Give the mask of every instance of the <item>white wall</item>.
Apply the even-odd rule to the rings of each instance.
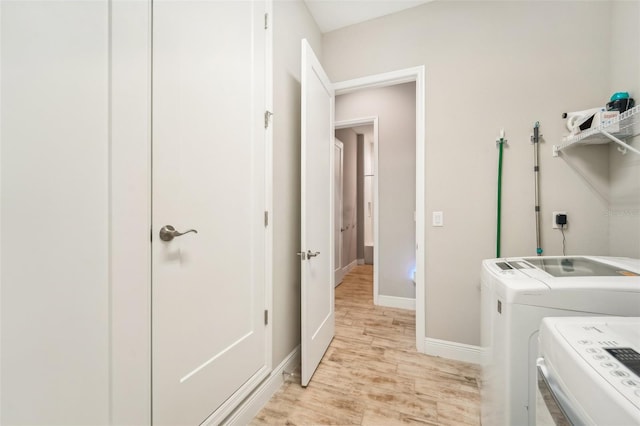
[[[609,240],[611,255],[640,258],[640,155],[630,152],[626,156],[617,151],[617,145],[612,143],[609,150],[610,207],[608,211],[610,231]],[[635,100],[636,105],[640,104],[640,1],[624,2],[617,1],[612,4],[613,8],[611,32],[611,76],[610,93],[628,91]],[[629,141],[636,149],[640,149],[640,136],[636,137]]]
[[[300,124],[301,117],[300,112],[301,99],[300,95],[301,39],[307,38],[317,57],[322,58],[321,34],[303,2],[297,1],[275,1],[273,8],[274,48],[273,82],[274,86],[273,149],[273,279],[273,366],[278,365],[300,342],[300,260],[296,254],[300,249],[300,139],[301,135]]]
[[[1,172],[0,276],[1,290],[1,424],[105,424],[109,422],[110,348],[110,267],[109,246],[110,217],[109,24],[109,9],[107,0],[87,2],[40,2],[2,1],[1,6]]]
[[[609,68],[610,2],[459,2],[437,1],[392,15],[325,34],[323,40],[323,63],[331,79],[337,81],[421,65],[426,65],[426,277],[426,337],[475,345],[479,343],[479,273],[481,259],[495,257],[497,153],[495,139],[503,127],[509,142],[504,159],[502,252],[504,256],[535,255],[535,243],[532,147],[529,140],[534,122],[540,121],[544,140],[540,146],[542,243],[545,254],[561,254],[561,235],[551,228],[551,211],[568,210],[570,225],[567,236],[569,254],[607,254],[609,250],[608,226],[608,146],[583,148],[567,161],[551,157],[551,145],[559,143],[564,131],[561,113],[598,105],[610,95]],[[444,228],[430,227],[431,211],[444,211]]]
[[[415,224],[414,220],[415,202],[415,153],[416,109],[415,83],[407,83],[399,85],[358,91],[336,97],[335,107],[336,121],[355,119],[363,117],[378,116],[378,164],[376,168],[379,192],[379,246],[374,248],[378,253],[378,264],[374,266],[378,270],[380,295],[410,298],[415,298],[415,286],[413,285],[411,272],[415,266]]]

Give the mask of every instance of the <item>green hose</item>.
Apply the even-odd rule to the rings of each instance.
[[[501,190],[502,170],[503,150],[504,138],[500,138],[498,143],[499,145],[499,154],[498,173],[497,196],[497,228],[496,251],[496,258],[500,258],[501,249],[500,245],[501,241]]]

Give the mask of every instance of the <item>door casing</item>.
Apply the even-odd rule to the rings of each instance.
[[[337,241],[334,241],[334,247],[336,247],[337,253],[334,253],[334,259],[339,259],[334,265],[335,285],[337,287],[341,283],[343,278],[342,271],[343,220],[344,173],[344,144],[338,139],[334,137],[334,184],[338,184],[340,188],[334,188],[335,201],[334,215],[334,229],[340,228],[338,235]],[[335,149],[340,149],[339,161]],[[339,172],[339,180],[336,179]],[[340,212],[336,215],[335,214],[336,212]]]
[[[416,288],[416,347],[419,352],[424,352],[425,346],[426,315],[425,308],[426,304],[425,295],[425,254],[426,244],[425,221],[425,203],[426,199],[425,186],[425,66],[415,67],[338,82],[333,84],[336,96],[356,91],[362,89],[369,89],[383,87],[412,82],[416,82],[416,213],[416,270],[415,274]],[[375,220],[374,225],[374,239],[379,233],[377,228],[379,220]],[[374,249],[374,264],[378,263],[377,255],[380,250]],[[377,300],[378,290],[374,288],[374,304]],[[374,201],[374,211],[376,211],[379,203]],[[377,195],[377,177],[376,180],[374,191]],[[375,150],[376,163],[377,168],[377,150]],[[377,247],[378,242],[374,240],[374,247]],[[374,286],[376,281],[374,266]]]
[[[373,219],[374,251],[373,286],[373,300],[375,305],[378,305],[379,285],[379,269],[375,266],[379,264],[379,247],[378,190],[378,176],[377,172],[378,162],[378,116],[372,116],[353,119],[337,121],[333,124],[335,129],[341,129],[359,126],[372,125],[373,129],[374,146],[373,151],[373,165],[374,169],[373,176]]]

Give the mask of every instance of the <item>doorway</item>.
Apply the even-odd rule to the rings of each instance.
[[[373,122],[360,126],[351,126],[346,123],[336,123],[335,130],[336,144],[339,144],[339,156],[336,150],[334,174],[335,178],[335,203],[334,207],[335,237],[335,268],[336,272],[335,285],[339,285],[343,279],[356,265],[365,263],[365,232],[367,236],[369,249],[373,249],[373,223],[372,178]],[[372,255],[366,263],[373,265]],[[364,211],[368,201],[369,209],[368,214]],[[368,187],[364,180],[368,180]]]
[[[372,116],[346,120],[337,121],[334,126],[336,136],[349,141],[351,152],[344,161],[347,170],[343,174],[352,173],[351,190],[343,194],[343,198],[351,199],[342,203],[350,206],[336,214],[336,221],[341,220],[343,224],[340,235],[341,260],[343,265],[341,277],[345,276],[355,266],[361,264],[368,264],[373,265],[373,292],[374,304],[378,304],[378,277],[376,273],[375,247],[377,220],[377,182],[375,168],[378,161],[377,155],[378,139],[378,117]]]
[[[424,347],[425,314],[424,309],[424,146],[424,68],[418,67],[334,84],[336,95],[336,129],[375,123],[375,132],[373,180],[374,256],[374,304],[416,310],[416,348],[422,352]],[[344,95],[351,95],[368,90],[399,88],[403,86],[411,93],[414,100],[402,114],[412,117],[412,122],[404,125],[415,131],[408,139],[408,143],[404,148],[409,152],[403,157],[404,164],[392,166],[395,170],[388,167],[380,171],[379,167],[382,156],[378,142],[381,124],[376,109],[358,109],[352,106],[341,107],[339,100]],[[394,259],[389,262],[402,265],[397,277],[407,297],[380,296],[389,293],[386,289],[380,289],[380,282],[389,282],[388,274],[380,276],[381,246],[389,242],[389,235],[380,242],[381,228],[380,195],[380,179],[384,179],[383,173],[389,178],[389,174],[406,173],[408,168],[414,166],[416,171],[408,173],[404,180],[412,199],[403,216],[397,217],[396,221],[404,221],[405,254],[403,258]],[[385,119],[385,131],[389,130],[389,120]],[[362,117],[357,119],[341,120],[352,117]],[[394,202],[387,199],[387,207]],[[386,151],[387,156],[397,154]],[[386,138],[391,139],[387,131]],[[369,206],[365,206],[365,215]]]
[[[344,225],[343,205],[345,173],[344,160],[344,143],[336,136],[334,143],[334,211],[334,270],[335,282],[334,286],[338,286],[341,283],[344,276],[343,269],[343,234],[345,230]]]

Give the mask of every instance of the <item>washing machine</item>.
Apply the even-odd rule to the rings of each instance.
[[[640,425],[640,317],[550,317],[542,320],[539,337],[540,356],[537,361],[538,379],[536,421],[536,426],[583,425]]]
[[[482,351],[481,416],[483,425],[503,425],[514,426],[535,424],[536,385],[537,381],[536,360],[538,356],[538,332],[542,318],[548,317],[587,316],[640,316],[640,259],[587,256],[543,257],[491,259],[483,261],[481,275],[481,347]]]

